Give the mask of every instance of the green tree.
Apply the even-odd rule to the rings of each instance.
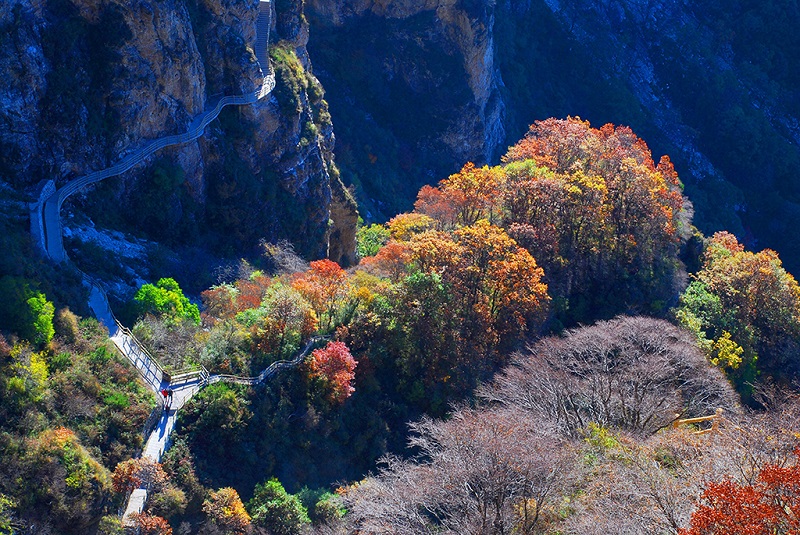
[[[55,311],[54,305],[48,301],[43,293],[37,292],[27,300],[28,312],[31,321],[28,336],[31,341],[40,345],[48,344],[52,339],[55,333],[53,322]]]
[[[265,527],[277,535],[292,535],[300,533],[305,525],[311,523],[307,511],[298,497],[287,493],[282,484],[276,478],[272,478],[266,482],[256,486],[253,497],[247,504],[254,524]]]
[[[28,341],[40,345],[44,345],[50,342],[54,335],[53,321],[55,313],[54,305],[47,300],[44,294],[31,288],[32,281],[23,278],[6,276],[0,279],[0,324],[5,329],[9,329]]]
[[[357,246],[357,251],[359,258],[364,258],[376,255],[382,246],[388,242],[390,237],[390,232],[385,226],[377,224],[359,227],[356,234]]]
[[[175,319],[186,319],[199,325],[200,321],[199,307],[193,304],[186,298],[177,282],[171,278],[162,278],[155,284],[144,284],[137,292],[133,298],[139,315],[151,314],[162,315]]]
[[[800,374],[800,361],[797,357],[797,350],[800,346],[800,287],[792,276],[783,268],[777,253],[768,249],[757,253],[747,252],[730,233],[720,232],[707,240],[702,267],[680,299],[680,306],[675,314],[680,323],[694,333],[711,362],[725,368],[741,388],[753,380],[756,370],[781,374]]]
[[[224,383],[216,383],[204,389],[191,400],[184,409],[183,424],[196,446],[205,450],[214,455],[224,456],[227,449],[237,444],[243,434],[252,415],[248,408],[248,403],[236,389]]]
[[[17,504],[10,498],[3,494],[0,494],[0,535],[13,535],[17,526],[14,520],[14,516],[13,512]]]

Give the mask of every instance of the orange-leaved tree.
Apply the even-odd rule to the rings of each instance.
[[[309,270],[303,273],[298,273],[293,276],[292,286],[308,300],[320,320],[325,317],[325,329],[330,328],[334,321],[337,309],[346,293],[347,274],[337,263],[327,259],[311,262]]]
[[[510,348],[518,341],[529,325],[538,327],[544,317],[549,300],[546,284],[542,282],[543,273],[530,253],[521,247],[502,229],[480,219],[475,225],[463,227],[452,233],[430,231],[416,235],[407,244],[409,251],[409,274],[401,280],[394,296],[398,301],[393,313],[400,333],[406,338],[400,345],[404,353],[400,360],[410,374],[436,382],[455,381],[458,389],[468,380],[467,375],[475,376],[492,366],[501,342]]]
[[[318,318],[312,307],[299,291],[290,286],[280,283],[275,283],[268,290],[262,303],[264,314],[251,328],[251,339],[256,349],[263,354],[271,354],[281,357],[296,350],[299,344],[310,337],[316,331],[318,324]]]
[[[505,175],[502,167],[477,167],[469,161],[460,171],[441,181],[437,188],[424,187],[420,190],[415,207],[417,211],[438,221],[443,228],[450,228],[454,226],[469,226],[483,218],[494,224],[499,218],[500,197],[505,181]]]
[[[168,476],[159,463],[148,458],[141,457],[134,459],[129,459],[118,464],[115,469],[112,475],[112,483],[115,492],[122,493],[127,493],[142,486],[148,489],[158,490],[168,483]]]
[[[394,280],[398,280],[405,274],[410,257],[410,248],[408,244],[404,242],[391,241],[380,249],[375,256],[362,260],[361,267],[371,271],[377,272]]]
[[[754,485],[743,485],[730,481],[710,483],[702,495],[701,504],[691,517],[690,528],[679,531],[679,535],[797,535],[800,531],[800,466],[796,463],[790,466],[767,465],[761,470]],[[800,456],[800,446],[795,451],[795,456]]]
[[[542,282],[543,272],[529,252],[521,247],[501,228],[491,225],[484,219],[474,225],[460,229],[453,234],[458,248],[458,254],[451,274],[455,291],[462,301],[464,306],[483,318],[482,322],[500,337],[506,335],[517,336],[525,331],[528,320],[540,319],[544,316],[549,298],[547,294],[547,285]]]
[[[221,321],[232,319],[237,314],[237,296],[239,292],[232,284],[220,284],[202,292],[201,295],[205,308],[201,315],[204,324],[212,326]]]
[[[251,524],[251,518],[245,509],[244,505],[235,489],[226,487],[210,493],[208,498],[204,502],[202,508],[213,524],[222,529],[224,533],[237,534],[244,533]]]
[[[273,282],[273,279],[265,275],[257,273],[247,279],[239,279],[235,284],[237,292],[236,295],[236,313],[259,307],[266,292]]]
[[[583,300],[585,310],[609,316],[625,307],[662,301],[671,295],[678,266],[678,245],[682,236],[688,236],[690,211],[684,209],[685,202],[674,167],[666,156],[656,165],[647,145],[628,128],[608,124],[597,130],[577,117],[564,120],[550,119],[533,124],[525,138],[511,148],[504,159],[507,182],[504,190],[505,224],[515,238],[540,259],[556,296],[573,309]],[[579,311],[572,320],[586,320]]]
[[[353,383],[357,362],[351,354],[349,349],[345,343],[337,341],[327,343],[326,347],[313,351],[308,366],[310,378],[321,380],[327,392],[328,399],[334,403],[343,403],[355,390]]]

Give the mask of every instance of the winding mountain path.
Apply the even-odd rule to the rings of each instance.
[[[197,372],[192,372],[172,377],[171,382],[162,382],[162,388],[170,388],[173,392],[172,402],[165,406],[156,426],[149,435],[142,456],[158,463],[170,445],[170,437],[177,419],[177,411],[196,393],[205,386],[218,382],[226,382],[250,385],[262,383],[275,375],[278,371],[298,366],[305,358],[314,345],[325,337],[313,337],[306,345],[292,360],[275,362],[255,377],[241,377],[226,375],[211,375],[203,368]],[[132,492],[123,515],[123,523],[128,523],[131,514],[141,513],[146,503],[148,491],[147,487],[140,487]],[[147,355],[139,361],[137,367],[143,374],[147,383],[152,386],[151,377],[145,374],[161,368],[156,361]],[[130,344],[123,342],[121,346],[112,338],[121,351],[128,350],[137,351],[142,348],[136,343]]]
[[[148,142],[142,147],[130,153],[113,166],[72,180],[57,190],[32,212],[31,217],[39,219],[40,223],[32,222],[32,228],[42,228],[44,240],[42,246],[47,255],[56,262],[65,262],[67,258],[63,243],[63,232],[60,211],[65,200],[72,194],[89,185],[126,172],[146,159],[157,151],[167,147],[180,145],[199,138],[207,125],[217,118],[224,107],[234,105],[249,105],[257,102],[269,94],[275,86],[274,73],[270,72],[267,53],[271,15],[270,10],[270,0],[260,0],[258,17],[256,23],[255,55],[265,75],[256,91],[247,94],[222,97],[211,103],[210,107],[193,119],[186,133],[163,137]],[[38,240],[38,236],[33,237]]]
[[[212,375],[203,367],[173,374],[167,373],[160,364],[136,339],[131,332],[116,320],[100,283],[83,273],[84,284],[90,289],[89,305],[95,315],[109,330],[110,339],[118,350],[134,365],[147,385],[164,405],[152,414],[146,430],[147,440],[142,456],[158,462],[170,445],[170,435],[175,425],[178,410],[196,393],[205,386],[219,382],[226,382],[248,385],[257,385],[271,378],[279,371],[295,367],[303,361],[310,350],[322,337],[312,338],[293,360],[275,362],[255,377],[243,377],[228,375]],[[51,259],[59,263],[69,261],[63,243],[63,233],[60,211],[64,202],[69,196],[91,184],[126,172],[163,148],[184,144],[200,137],[207,125],[217,118],[224,107],[234,105],[252,105],[267,96],[275,86],[274,74],[269,71],[268,47],[271,12],[270,0],[260,0],[256,24],[255,55],[265,75],[256,91],[241,95],[225,96],[211,102],[206,110],[193,119],[186,132],[149,141],[142,147],[128,154],[113,166],[72,180],[57,190],[50,183],[43,192],[47,192],[47,197],[31,205],[31,226],[34,238]],[[123,523],[129,524],[131,514],[143,512],[147,497],[147,488],[134,489],[130,497],[123,515]],[[165,388],[172,391],[172,400],[167,405],[161,393]]]

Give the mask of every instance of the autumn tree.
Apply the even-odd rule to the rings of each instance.
[[[457,206],[449,196],[439,187],[434,187],[429,185],[425,185],[419,190],[415,204],[415,211],[427,216],[434,222],[437,229],[452,229],[457,224]]]
[[[27,439],[25,458],[22,465],[26,465],[26,480],[38,482],[34,492],[28,487],[28,492],[37,496],[41,503],[46,503],[48,514],[60,519],[77,531],[88,531],[93,523],[93,515],[99,513],[97,504],[111,499],[111,479],[107,469],[102,466],[81,443],[77,435],[69,429],[62,427],[48,429],[37,435]]]
[[[292,279],[292,286],[308,300],[320,320],[324,319],[325,329],[330,329],[336,318],[336,312],[346,291],[347,274],[338,264],[330,260],[326,259],[312,262],[309,270],[303,273],[295,274]]]
[[[796,462],[790,466],[783,466],[772,464],[762,467],[755,484],[739,484],[729,480],[710,483],[702,495],[699,508],[692,514],[690,528],[679,531],[679,535],[791,535],[800,533],[800,466]],[[796,448],[795,455],[800,457],[800,448]]]
[[[115,469],[112,475],[112,480],[114,491],[118,493],[126,494],[138,488],[143,487],[157,491],[164,487],[168,481],[168,477],[159,463],[143,456],[139,458],[129,459],[118,464]]]
[[[251,519],[235,489],[227,487],[210,493],[208,498],[203,503],[203,511],[208,517],[213,524],[222,529],[224,533],[241,534],[245,532],[250,525]]]
[[[800,346],[800,287],[792,275],[785,271],[777,254],[769,249],[756,253],[747,252],[730,233],[721,232],[708,239],[701,268],[683,295],[676,316],[679,322],[695,334],[710,360],[728,371],[740,386],[753,380],[756,368],[776,374],[796,374],[800,372],[800,361],[796,356]]]
[[[570,174],[558,174],[547,168],[537,166],[532,159],[507,163],[506,170],[510,187],[503,193],[507,210],[506,224],[511,235],[535,255],[558,294],[566,296],[589,284],[593,266],[613,238],[613,230],[607,223],[610,208],[607,197],[608,191],[605,180],[600,176],[577,172]]]
[[[168,522],[163,517],[155,516],[145,513],[133,513],[131,518],[137,531],[140,535],[172,535],[173,531]]]
[[[436,224],[434,219],[422,213],[414,212],[408,213],[400,214],[391,219],[387,224],[391,239],[397,241],[408,241],[415,235],[429,230],[433,230]]]
[[[343,403],[355,390],[352,384],[355,377],[355,369],[358,363],[351,354],[347,346],[342,342],[335,341],[329,343],[323,348],[313,351],[308,364],[309,376],[320,381],[327,392],[328,399],[335,404]]]
[[[254,272],[249,277],[240,279],[235,282],[235,287],[236,291],[235,296],[235,308],[237,313],[252,309],[259,307],[268,289],[274,283],[272,278],[259,272]]]
[[[229,320],[233,318],[237,312],[237,305],[236,303],[238,291],[234,285],[228,284],[221,284],[210,288],[200,293],[205,307],[201,316],[204,324],[212,326],[220,321]]]
[[[488,320],[486,327],[495,332],[498,339],[507,335],[517,336],[525,332],[529,320],[543,318],[548,302],[547,285],[542,282],[543,272],[529,252],[522,248],[500,228],[489,224],[486,220],[481,220],[474,225],[460,229],[454,233],[455,242],[458,246],[458,254],[451,272],[454,282],[454,289],[464,302],[464,310],[469,309]]]
[[[688,232],[688,215],[677,176],[669,159],[665,157],[656,165],[646,144],[628,128],[608,125],[596,130],[576,117],[565,120],[550,119],[534,123],[523,140],[509,150],[504,158],[507,186],[503,192],[506,211],[504,224],[512,235],[541,261],[563,317],[571,321],[612,314],[632,305],[651,306],[669,297],[674,288],[674,277],[679,265],[677,257],[679,239]]]
[[[390,242],[384,249],[394,246],[404,259],[403,270],[395,272],[383,300],[376,301],[386,305],[376,311],[385,329],[383,347],[393,353],[392,366],[398,367],[411,399],[430,408],[432,402],[442,411],[446,406],[448,397],[455,392],[462,393],[502,361],[502,355],[517,343],[528,329],[538,329],[546,313],[549,300],[546,286],[542,281],[542,272],[529,252],[519,246],[500,228],[482,220],[474,225],[452,232],[428,231],[415,234],[406,242]],[[382,256],[380,252],[374,259],[378,263]]]
[[[281,283],[275,283],[268,289],[258,310],[257,318],[251,326],[251,336],[254,348],[264,354],[272,354],[281,358],[296,350],[302,341],[306,340],[316,331],[318,324],[317,316],[309,302],[296,290],[291,286]]]
[[[484,166],[480,168],[469,162],[457,173],[440,182],[438,188],[423,187],[420,191],[415,207],[417,211],[436,220],[445,228],[473,225],[482,218],[494,224],[499,218],[500,196],[505,180],[503,168]]]
[[[461,228],[453,233],[429,232],[417,235],[409,242],[411,265],[420,273],[440,275],[442,282],[454,299],[449,313],[460,320],[461,336],[477,349],[476,353],[491,354],[503,338],[511,343],[525,332],[530,322],[535,325],[544,315],[549,299],[546,285],[541,281],[543,273],[530,253],[521,247],[500,228],[482,220],[474,225]]]
[[[394,241],[390,241],[383,247],[378,252],[375,256],[362,260],[360,267],[365,270],[377,273],[383,276],[388,277],[395,281],[401,279],[406,273],[407,269],[407,265],[410,259],[410,248],[408,244]]]

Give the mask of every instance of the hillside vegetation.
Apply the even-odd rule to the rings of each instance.
[[[261,257],[202,293],[202,306],[196,309],[172,278],[143,286],[123,313],[136,321],[133,330],[170,370],[201,364],[213,373],[254,375],[272,362],[290,358],[316,334],[326,337],[299,367],[257,387],[217,384],[205,388],[182,409],[174,444],[161,465],[131,459],[142,440],[129,426],[142,427],[149,407],[130,370],[106,349],[97,323],[49,307],[46,294],[29,291],[28,313],[5,345],[2,390],[4,457],[0,519],[20,527],[48,521],[54,533],[117,533],[113,514],[128,490],[147,480],[152,490],[146,513],[137,519],[143,533],[587,533],[739,533],[729,520],[758,507],[757,533],[793,533],[794,511],[769,504],[796,502],[798,410],[790,382],[797,377],[800,335],[800,288],[773,251],[748,252],[728,233],[705,238],[691,224],[691,205],[667,156],[656,164],[646,144],[627,127],[595,127],[577,118],[536,122],[496,167],[471,165],[419,192],[414,212],[359,229],[360,264],[346,271],[330,260],[302,261],[287,243],[265,245]],[[713,433],[700,435],[671,424],[678,418],[715,416]],[[41,498],[20,482],[47,469]]]

